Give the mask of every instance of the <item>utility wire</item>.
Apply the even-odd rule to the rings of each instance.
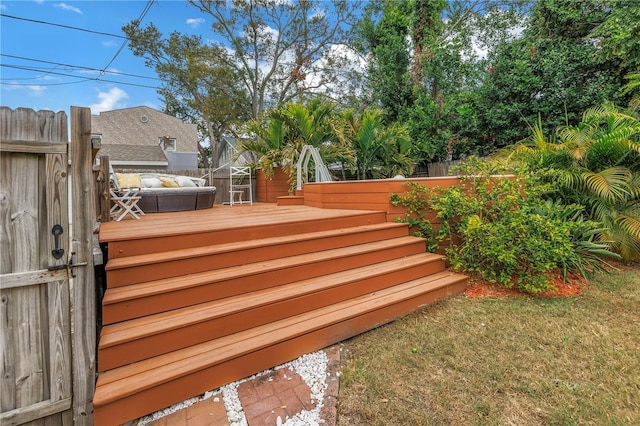
[[[84,80],[91,81],[106,82],[119,84],[139,87],[146,88],[157,89],[157,86],[152,86],[133,83],[128,83],[100,78],[89,77],[85,77],[53,71],[46,71],[47,74],[59,75],[62,76],[78,78]],[[35,68],[13,65],[4,64],[0,64],[0,67],[4,67],[23,70],[27,71],[38,72],[43,72],[42,70]],[[31,84],[7,83],[0,83],[0,84],[7,85],[33,85]],[[50,84],[43,84],[37,84],[40,85],[51,85]]]
[[[39,83],[39,85],[45,86],[54,85],[71,84],[89,81],[107,82],[119,84],[147,88],[157,89],[156,86],[120,82],[101,78],[104,74],[112,74],[158,80],[157,78],[141,76],[132,74],[114,72],[107,70],[112,64],[126,46],[128,42],[128,38],[124,36],[96,31],[44,21],[18,17],[0,13],[1,17],[54,26],[96,34],[109,36],[124,39],[123,43],[115,54],[104,68],[100,69],[76,66],[65,64],[1,54],[3,56],[11,57],[18,59],[28,60],[60,66],[64,66],[92,71],[96,71],[101,75],[98,77],[85,77],[48,70],[44,71],[36,68],[4,64],[0,64],[3,67],[18,69],[35,72],[44,72],[48,74],[79,78],[79,81],[64,83]],[[138,26],[149,11],[155,0],[148,0],[137,21]],[[11,83],[6,83],[0,82],[1,85],[25,86],[31,84]]]
[[[19,17],[14,16],[5,14],[0,12],[0,17],[8,18],[13,19],[30,22],[47,25],[55,26],[70,29],[91,33],[100,35],[104,35],[117,38],[126,39],[127,37],[125,36],[114,34],[95,31],[66,25],[49,22]]]
[[[126,46],[129,40],[125,37],[125,39],[120,47],[116,53],[106,66],[100,71],[104,73],[106,69],[110,67],[117,57]],[[148,1],[140,16],[136,22],[136,27],[139,25],[149,11],[155,0],[148,0]]]
[[[69,68],[85,70],[90,71],[96,71],[116,75],[155,80],[161,80],[156,77],[152,77],[139,75],[115,71],[105,71],[100,69],[83,66],[61,63],[30,58],[12,55],[0,53],[0,56],[28,61],[36,62],[61,66]]]

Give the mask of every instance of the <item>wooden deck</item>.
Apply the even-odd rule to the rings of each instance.
[[[387,211],[326,209],[303,205],[283,206],[255,203],[251,205],[216,205],[213,209],[188,212],[149,214],[138,220],[104,223],[101,228],[100,241],[108,244],[107,287],[103,301],[103,326],[98,351],[98,369],[100,373],[94,399],[96,425],[120,424],[209,390],[348,338],[399,317],[435,300],[462,291],[466,286],[466,277],[446,271],[442,256],[425,252],[425,240],[409,236],[407,225],[387,222]]]

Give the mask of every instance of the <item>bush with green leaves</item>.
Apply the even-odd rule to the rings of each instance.
[[[415,182],[407,182],[411,189],[403,195],[394,194],[391,201],[396,205],[405,205],[408,215],[404,221],[417,225],[421,235],[433,242],[449,242],[445,252],[453,268],[508,288],[515,286],[524,292],[537,293],[553,288],[550,279],[552,274],[557,271],[581,273],[586,276],[600,267],[602,257],[615,257],[604,241],[594,241],[594,236],[601,232],[601,224],[582,219],[582,206],[547,202],[543,197],[551,188],[547,185],[542,184],[530,176],[493,176],[489,173],[484,174],[461,176],[459,185],[444,189],[438,188],[430,190]],[[441,225],[433,231],[430,224],[417,222],[426,222],[424,209],[418,216],[415,212],[425,207],[434,211]]]

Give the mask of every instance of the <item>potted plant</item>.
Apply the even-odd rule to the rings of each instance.
[[[325,164],[335,160],[349,157],[350,152],[336,137],[331,125],[331,121],[334,117],[334,108],[332,104],[318,100],[313,100],[307,105],[296,103],[289,103],[283,108],[270,111],[262,121],[250,121],[246,126],[246,130],[256,137],[240,143],[239,150],[240,154],[248,152],[254,155],[256,168],[261,171],[256,173],[256,179],[259,185],[260,180],[274,180],[282,195],[293,194],[295,190],[297,171],[296,167],[300,153],[305,145],[310,145],[318,148]],[[288,188],[286,192],[282,191],[282,180],[283,174],[287,176]],[[258,200],[262,201],[258,190]]]

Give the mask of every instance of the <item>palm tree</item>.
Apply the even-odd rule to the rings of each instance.
[[[563,126],[557,130],[557,140],[547,139],[541,131],[541,122],[533,127],[532,137],[523,143],[515,145],[508,150],[508,158],[520,160],[532,170],[554,170],[558,177],[559,196],[564,202],[584,205],[590,219],[601,222],[607,229],[599,238],[610,242],[611,247],[626,260],[640,259],[640,121],[634,111],[622,110],[610,103],[587,110],[583,115],[581,122],[575,126]]]
[[[295,186],[297,172],[296,167],[299,156],[304,146],[309,145],[318,148],[323,161],[327,163],[348,158],[350,154],[349,148],[340,142],[336,137],[332,129],[331,123],[335,114],[335,105],[315,98],[306,105],[299,103],[290,103],[279,109],[270,111],[263,121],[252,121],[247,124],[246,129],[257,137],[255,139],[242,143],[240,147],[240,152],[250,152],[256,156],[256,165],[262,167],[268,175],[272,175],[274,166],[281,166],[287,171],[292,190]]]
[[[354,153],[352,165],[358,179],[363,179],[379,177],[388,177],[398,174],[410,175],[413,165],[413,161],[410,155],[410,138],[406,127],[395,123],[387,127],[383,122],[383,111],[376,108],[365,109],[359,115],[352,110],[345,111],[333,126],[337,138],[344,144],[350,146]]]

